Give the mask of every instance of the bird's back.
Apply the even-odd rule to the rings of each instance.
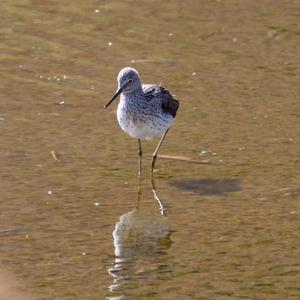
[[[153,105],[153,101],[157,102],[157,105],[159,105],[158,109],[161,108],[164,113],[172,115],[172,117],[175,117],[179,106],[179,100],[177,100],[175,96],[174,96],[165,88],[161,85],[149,84],[143,84],[142,86],[144,94],[144,98],[148,100],[146,101],[152,102],[152,106]]]

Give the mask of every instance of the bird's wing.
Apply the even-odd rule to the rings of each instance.
[[[175,116],[179,106],[179,100],[177,100],[175,96],[174,96],[165,88],[161,85],[148,84],[144,84],[143,87],[144,96],[150,101],[156,99],[160,99],[162,108],[165,113],[170,113],[174,118]]]
[[[142,86],[144,94],[144,95],[149,101],[156,97],[155,92],[156,94],[156,90],[158,86],[154,84],[143,84]]]

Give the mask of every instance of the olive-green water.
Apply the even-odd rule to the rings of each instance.
[[[0,221],[0,261],[2,278],[8,273],[20,283],[16,288],[36,299],[107,299],[111,300],[126,299],[300,299],[300,123],[300,71],[300,6],[297,0],[253,0],[113,1],[2,0],[0,26],[0,122],[1,138],[0,155],[1,179]],[[143,142],[144,154],[140,201],[136,210],[139,189],[137,173],[137,141],[126,135],[118,126],[115,113],[116,103],[106,111],[102,107],[116,90],[116,75],[125,65],[137,68],[144,83],[162,83],[181,100],[178,116],[159,153],[170,158],[158,158],[155,173],[156,190],[168,213],[163,217],[152,193],[149,175],[151,155],[158,139]],[[2,299],[16,300],[8,296]]]

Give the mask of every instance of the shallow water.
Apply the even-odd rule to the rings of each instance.
[[[300,239],[299,106],[299,1],[175,1],[164,3],[157,1],[47,1],[11,0],[1,1],[0,42],[1,73],[0,114],[1,146],[0,151],[1,179],[1,200],[0,260],[3,271],[8,271],[25,284],[19,288],[44,299],[300,299]],[[138,209],[139,186],[137,176],[137,143],[120,130],[114,112],[116,105],[106,112],[102,107],[116,90],[116,74],[124,65],[138,68],[144,83],[162,83],[182,100],[178,117],[160,152],[166,157],[158,159],[155,173],[157,192],[167,211],[167,216],[162,215],[152,193],[149,175],[151,154],[158,140],[144,142],[144,172]]]

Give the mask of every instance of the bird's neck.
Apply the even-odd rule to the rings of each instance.
[[[124,96],[127,101],[128,98],[128,100],[136,98],[142,98],[143,94],[143,92],[142,87],[140,88],[124,92],[123,93]]]

